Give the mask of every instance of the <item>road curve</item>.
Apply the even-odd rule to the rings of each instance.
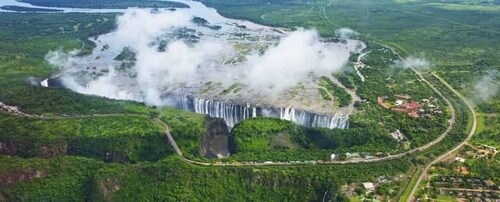
[[[472,137],[475,133],[477,125],[477,119],[475,111],[472,106],[463,96],[444,80],[440,77],[434,73],[431,74],[435,77],[460,98],[464,102],[471,112],[473,117],[473,121],[471,129],[466,139],[452,149],[438,157],[431,162],[427,165],[426,166],[417,180],[416,184],[415,185],[412,189],[409,196],[409,201],[415,201],[415,197],[414,195],[419,185],[432,165],[440,161],[447,156],[456,151],[466,144]]]

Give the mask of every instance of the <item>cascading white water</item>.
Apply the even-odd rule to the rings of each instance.
[[[348,128],[348,115],[337,114],[333,116],[323,115],[314,114],[303,111],[298,111],[292,108],[280,108],[280,119],[287,120],[294,122],[300,125],[311,127],[323,127],[332,129],[337,128],[343,129]]]
[[[244,105],[240,105],[207,99],[199,98],[190,98],[186,96],[175,96],[171,95],[170,97],[174,102],[176,107],[188,111],[193,111],[200,114],[204,114],[214,118],[221,118],[225,120],[228,127],[231,128],[236,124],[246,119],[256,117],[266,117],[279,118],[279,119],[291,121],[300,125],[310,127],[337,128],[344,129],[349,127],[349,119],[348,115],[337,114],[333,116],[327,115],[321,115],[299,110],[289,107],[286,108],[256,107],[249,104]]]
[[[248,104],[245,106],[228,103],[206,99],[198,98],[194,98],[193,101],[194,108],[194,112],[207,115],[214,118],[221,118],[225,120],[228,127],[232,128],[235,124],[241,122],[242,120],[254,117],[257,117],[257,108],[252,107]],[[183,106],[183,109],[189,110],[189,107]]]

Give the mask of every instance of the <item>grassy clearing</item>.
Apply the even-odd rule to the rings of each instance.
[[[438,195],[436,199],[437,202],[453,202],[458,201],[456,197],[448,195]]]
[[[500,150],[500,122],[498,118],[498,115],[494,114],[479,114],[478,117],[479,117],[478,122],[478,127],[475,136],[472,138],[471,143],[477,146],[481,146],[484,144],[495,147]]]
[[[238,124],[232,129],[231,134],[234,138],[236,146],[236,153],[230,157],[224,160],[230,161],[234,160],[239,161],[279,161],[330,160],[330,155],[334,153],[338,154],[346,152],[391,152],[395,150],[397,145],[395,141],[389,137],[385,135],[381,129],[372,128],[368,129],[358,128],[342,129],[308,128],[299,126],[289,121],[267,118],[252,118],[244,121]]]
[[[409,196],[411,192],[411,191],[416,185],[416,183],[423,170],[423,168],[417,168],[417,170],[413,176],[412,177],[407,187],[404,191],[399,200],[400,202],[404,202],[409,201]]]

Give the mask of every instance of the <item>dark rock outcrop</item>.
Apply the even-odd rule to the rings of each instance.
[[[219,118],[209,118],[208,116],[206,124],[206,133],[202,140],[200,151],[200,155],[209,158],[228,157],[233,151],[232,149],[234,144],[234,140],[230,134],[228,127],[223,119]]]

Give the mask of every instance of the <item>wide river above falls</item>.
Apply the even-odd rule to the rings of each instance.
[[[255,27],[256,25],[257,27],[261,26],[247,21],[230,19],[224,17],[217,13],[217,12],[214,8],[210,8],[206,6],[200,2],[196,1],[180,0],[170,0],[173,2],[177,2],[185,4],[191,8],[175,8],[177,9],[181,9],[190,13],[197,16],[202,17],[207,20],[212,24],[233,23],[238,23],[247,26]],[[70,12],[93,13],[110,13],[117,12],[122,13],[127,9],[101,9],[79,8],[51,7],[37,6],[27,3],[21,2],[14,0],[0,0],[0,7],[7,6],[16,6],[30,8],[50,9],[59,10],[63,12]],[[16,11],[6,10],[0,9],[0,12],[20,12]],[[19,13],[28,13],[23,11]]]

